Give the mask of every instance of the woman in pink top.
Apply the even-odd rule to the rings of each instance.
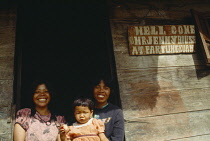
[[[51,104],[52,104],[51,100],[53,97],[53,93],[51,88],[48,82],[46,81],[36,81],[33,86],[34,86],[33,91],[32,89],[33,95],[33,106],[30,108],[25,108],[18,111],[16,115],[16,121],[14,127],[14,141],[53,141],[60,140],[59,135],[58,136],[59,131],[58,127],[63,123],[65,123],[65,120],[63,116],[56,115],[52,110]]]
[[[84,99],[86,98],[82,99],[78,99],[74,101],[73,106],[74,110],[74,114],[76,121],[76,123],[75,123],[71,126],[62,125],[60,129],[61,134],[60,132],[61,139],[62,141],[66,141],[70,140],[75,141],[108,141],[108,140],[104,134],[104,123],[100,120],[94,119],[96,118],[91,118],[93,113],[94,104],[93,103],[90,99]]]

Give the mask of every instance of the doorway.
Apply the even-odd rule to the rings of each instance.
[[[94,77],[98,75],[105,74],[113,79],[116,83],[115,98],[112,103],[121,107],[115,65],[114,56],[112,46],[111,36],[105,1],[101,0],[97,0],[89,1],[85,0],[69,1],[53,3],[47,3],[45,4],[37,2],[25,1],[19,2],[17,14],[16,52],[15,101],[17,109],[28,107],[29,104],[27,99],[29,99],[28,94],[31,83],[36,79],[41,78],[45,78],[52,82],[56,91],[58,96],[56,100],[59,106],[58,110],[67,117],[71,116],[70,111],[73,100],[77,95],[84,96],[88,95],[89,81]]]

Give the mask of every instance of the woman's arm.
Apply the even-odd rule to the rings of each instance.
[[[104,133],[99,133],[99,135],[100,141],[109,141],[105,135]]]
[[[115,114],[115,119],[114,123],[113,130],[112,134],[110,138],[111,141],[124,141],[124,121],[123,114],[121,110],[118,110],[118,112],[116,116]]]
[[[14,129],[13,136],[14,134],[14,141],[24,141],[25,139],[26,133],[24,129],[18,124],[15,124]]]

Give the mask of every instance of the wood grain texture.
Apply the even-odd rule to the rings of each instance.
[[[13,80],[0,80],[0,107],[10,106],[11,102],[12,104],[13,96]]]
[[[155,55],[138,57],[136,56],[129,56],[128,54],[124,54],[120,52],[115,52],[115,55],[117,68],[124,69],[137,69],[150,68],[157,67],[155,68],[164,67],[176,67],[181,66],[179,67],[186,66],[192,66],[204,64],[203,60],[196,55],[194,54],[188,54],[182,55],[184,54],[176,55]]]
[[[189,9],[194,9],[200,11],[204,11],[208,16],[210,11],[208,7],[210,4],[210,2],[206,0],[201,2],[197,0],[184,1],[178,1],[174,0],[168,1],[164,0],[160,1],[150,0],[152,1],[132,1],[127,0],[123,1],[118,1],[114,3],[113,1],[109,1],[110,9],[110,15],[111,19],[139,19],[141,22],[141,19],[149,18],[156,19],[172,19],[176,20],[177,19],[181,19],[183,20],[191,16]]]
[[[127,120],[125,125],[126,129],[125,131],[126,137],[126,141],[162,141],[178,140],[184,141],[192,139],[206,139],[206,135],[209,135],[210,129],[210,122],[209,118],[210,116],[210,112],[208,111],[199,111],[197,112],[193,112],[174,114],[159,116],[142,118],[138,120]],[[201,136],[205,136],[203,137],[201,138]]]
[[[210,89],[192,89],[190,90],[179,90],[175,91],[155,92],[151,92],[152,94],[145,93],[141,94],[130,94],[122,95],[122,101],[124,117],[126,120],[137,119],[144,117],[158,116],[171,114],[178,113],[194,111],[207,110],[209,110],[210,104],[209,102],[210,98]]]
[[[13,73],[14,67],[14,59],[15,43],[16,25],[16,18],[15,11],[13,10],[3,10],[1,11],[0,12],[0,40],[1,38],[0,43],[0,81],[1,79],[5,80],[9,79],[9,80],[13,79],[14,75],[14,71]]]
[[[194,24],[190,11],[191,8],[201,12],[206,16],[210,16],[210,2],[206,0],[201,2],[197,0],[187,1],[178,1],[174,0],[170,1],[162,0],[164,1],[134,1],[136,0],[126,1],[109,1],[109,8],[111,29],[114,48],[113,47],[116,63],[117,73],[125,121],[126,133],[126,141],[169,141],[173,140],[182,141],[205,141],[209,140],[210,123],[208,119],[210,116],[210,106],[209,102],[210,98],[210,73],[209,68],[205,66],[205,59],[203,56],[199,45],[196,45],[196,53],[173,55],[160,55],[138,56],[130,56],[129,51],[128,34],[127,30],[129,26],[162,25],[175,25]]]
[[[12,114],[13,116],[15,112],[14,108],[12,113],[11,111],[11,105],[13,102],[13,93],[14,67],[14,59],[15,45],[16,25],[16,8],[12,9],[8,8],[9,9],[0,9],[0,128],[0,140],[4,141],[11,140],[12,140],[13,130],[14,123],[12,123],[12,119],[14,119],[14,115],[12,118]]]

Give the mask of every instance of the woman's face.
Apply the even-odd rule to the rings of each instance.
[[[35,91],[33,96],[33,100],[36,106],[36,108],[43,108],[47,107],[48,103],[49,103],[51,98],[50,95],[50,94],[45,84],[41,84],[39,85],[38,85]]]
[[[110,95],[110,88],[106,86],[105,85],[103,80],[101,80],[99,84],[96,86],[95,86],[93,91],[94,97],[97,102],[97,104],[101,104],[103,105],[107,104],[107,101]]]

